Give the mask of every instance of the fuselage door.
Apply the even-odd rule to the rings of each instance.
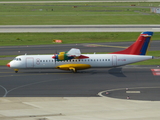
[[[26,68],[33,68],[34,66],[34,58],[30,57],[28,58],[26,58]]]
[[[118,56],[114,55],[112,57],[112,64],[113,66],[117,66],[117,57]]]

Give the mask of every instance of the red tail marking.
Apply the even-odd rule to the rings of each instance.
[[[136,55],[140,55],[141,54],[141,50],[146,38],[147,35],[148,37],[148,34],[140,34],[140,35],[136,41],[136,42],[131,45],[131,46],[124,50],[116,52],[110,53],[111,54],[127,54]]]

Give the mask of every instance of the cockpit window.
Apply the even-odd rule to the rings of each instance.
[[[21,58],[14,58],[13,60],[17,61],[21,61]]]

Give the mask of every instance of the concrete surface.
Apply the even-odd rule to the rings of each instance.
[[[0,25],[0,33],[8,33],[13,32],[11,33],[17,32],[15,33],[32,32],[64,32],[138,32],[147,31],[160,32],[160,25]]]
[[[145,101],[123,100],[104,97],[45,97],[38,97],[32,98],[22,97],[16,98],[0,98],[0,120],[54,120],[159,120],[160,118],[159,109],[160,111],[160,105],[159,107],[160,102],[150,101]]]

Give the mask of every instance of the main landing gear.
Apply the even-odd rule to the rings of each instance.
[[[77,73],[77,70],[75,68],[72,67],[68,69],[73,73]]]
[[[18,69],[14,69],[15,73],[18,73]]]

